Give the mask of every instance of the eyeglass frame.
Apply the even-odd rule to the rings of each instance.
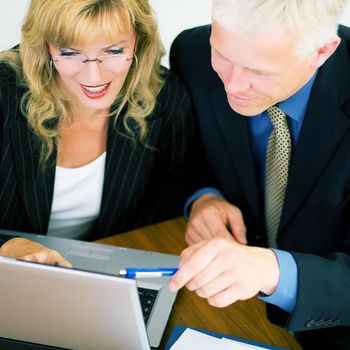
[[[106,57],[128,56],[129,57],[125,60],[127,61],[131,61],[135,60],[137,66],[138,62],[138,59],[136,53],[137,41],[137,37],[134,44],[133,54],[131,55],[125,53],[121,53],[112,55],[100,55],[95,58],[96,59],[91,59],[87,57],[82,55],[83,56],[79,57],[81,62],[85,64],[89,62],[97,62],[100,64],[104,63],[102,62],[104,61],[100,59]],[[78,56],[68,56],[56,55],[54,56],[50,56],[49,58],[51,63],[54,62],[59,62],[59,58],[66,57],[77,57],[76,60],[78,60]]]
[[[82,62],[84,64],[85,64],[89,62],[97,62],[102,65],[104,57],[105,58],[112,57],[112,58],[117,57],[126,57],[125,61],[130,61],[134,60],[135,56],[135,54],[131,55],[127,54],[115,54],[113,55],[100,55],[93,59],[91,59],[87,57],[82,55],[76,56],[63,56],[61,55],[51,56],[50,59],[53,62],[59,62],[62,57],[64,61],[67,58]]]

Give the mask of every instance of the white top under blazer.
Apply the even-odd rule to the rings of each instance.
[[[100,213],[104,176],[106,156],[106,151],[103,154],[91,162],[83,166],[76,168],[64,168],[56,165],[56,171],[52,206],[47,235],[76,239],[84,239],[88,236]]]

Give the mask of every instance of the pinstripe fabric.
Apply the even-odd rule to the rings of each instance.
[[[188,147],[193,131],[193,120],[188,96],[183,86],[173,74],[164,69],[167,82],[158,96],[156,110],[147,118],[149,125],[149,131],[146,143],[151,147],[146,147],[138,142],[133,142],[125,136],[126,131],[123,125],[123,117],[118,118],[114,126],[114,120],[110,119],[107,144],[107,153],[105,174],[100,217],[90,239],[94,239],[124,231],[139,226],[181,215],[184,200],[191,190],[184,185],[188,169]],[[48,167],[45,173],[39,170],[38,163],[39,148],[25,121],[19,110],[19,99],[23,92],[15,82],[15,78],[4,67],[0,67],[0,146],[0,228],[46,234],[52,202],[55,166]],[[137,128],[131,121],[130,128],[137,132]]]

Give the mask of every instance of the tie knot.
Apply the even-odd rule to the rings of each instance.
[[[269,108],[268,107],[267,112],[269,117],[275,129],[280,129],[281,127],[285,128],[286,126],[288,129],[287,118],[286,120],[286,115],[280,108],[276,106],[273,106]]]

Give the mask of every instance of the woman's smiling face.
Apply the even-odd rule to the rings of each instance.
[[[89,114],[102,111],[108,111],[118,95],[124,83],[132,63],[135,47],[136,35],[132,32],[127,34],[116,34],[112,42],[101,36],[84,45],[60,48],[49,45],[49,51],[59,76],[59,83],[64,95],[68,98],[74,109],[81,110],[89,110]]]

